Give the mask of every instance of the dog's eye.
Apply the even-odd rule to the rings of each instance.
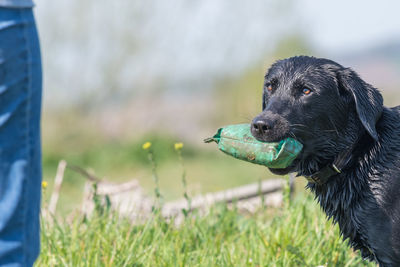
[[[272,85],[269,83],[266,84],[266,89],[270,92],[273,90]]]
[[[303,88],[302,91],[302,92],[304,95],[308,95],[311,94],[312,91],[311,90],[307,88]]]

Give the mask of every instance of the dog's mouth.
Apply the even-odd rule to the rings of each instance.
[[[298,135],[302,135],[304,129],[297,127],[299,124],[292,125],[287,119],[278,114],[267,111],[268,112],[264,112],[258,116],[252,121],[251,130],[252,135],[258,140],[264,142],[279,142],[288,138],[294,139],[302,144],[303,148],[299,155],[298,155],[288,167],[284,168],[269,168],[271,172],[277,175],[284,175],[293,172],[297,172],[304,157],[305,144],[303,139],[305,139]]]
[[[289,173],[292,173],[297,172],[300,170],[301,162],[304,161],[304,157],[308,154],[303,151],[307,151],[307,147],[306,143],[302,137],[298,138],[296,134],[292,131],[289,130],[282,134],[274,138],[270,137],[263,138],[263,140],[261,141],[268,142],[278,142],[287,138],[291,138],[294,139],[299,142],[303,145],[303,147],[301,151],[289,166],[285,168],[269,168],[271,172],[277,175],[285,175]]]
[[[288,167],[284,168],[269,168],[269,169],[273,174],[280,175],[285,175],[289,173],[297,172],[299,168],[299,164],[301,160],[301,157],[302,151],[299,156],[295,159],[293,161]]]
[[[303,159],[304,155],[304,145],[302,141],[297,138],[296,137],[292,132],[288,131],[283,134],[282,134],[275,136],[265,136],[257,138],[259,141],[266,142],[280,142],[288,138],[293,139],[297,141],[303,145],[303,147],[301,151],[297,156],[290,164],[290,165],[285,168],[273,168],[269,167],[270,171],[275,174],[278,175],[285,175],[289,173],[297,172],[299,169],[300,163]]]

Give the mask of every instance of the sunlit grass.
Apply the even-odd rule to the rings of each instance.
[[[312,198],[299,195],[289,206],[276,210],[262,210],[257,214],[249,216],[243,215],[234,209],[229,209],[224,205],[214,207],[205,217],[198,217],[195,213],[187,217],[180,226],[176,226],[173,220],[166,220],[155,214],[144,223],[134,224],[125,219],[118,218],[117,214],[109,212],[102,215],[96,214],[89,219],[77,218],[71,224],[59,223],[52,226],[44,221],[42,228],[42,252],[36,266],[315,266],[376,266],[362,260],[358,253],[354,253],[340,238],[338,228],[331,225]]]

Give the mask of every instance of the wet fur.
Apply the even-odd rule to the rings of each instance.
[[[361,80],[354,71],[329,60],[310,57],[296,57],[279,61],[272,66],[265,76],[266,84],[275,78],[275,89],[271,93],[264,90],[263,101],[263,112],[254,119],[254,121],[273,119],[277,128],[261,133],[253,131],[253,135],[259,140],[274,141],[290,136],[296,138],[305,145],[302,154],[287,169],[270,169],[274,173],[283,174],[295,171],[299,175],[309,175],[319,170],[324,166],[331,163],[339,153],[355,144],[350,160],[341,173],[331,177],[326,184],[318,185],[309,183],[307,187],[315,194],[316,198],[329,218],[338,223],[343,236],[355,250],[360,250],[363,257],[377,262],[382,266],[400,266],[400,107],[390,108],[384,107],[382,97],[378,90]],[[304,86],[314,90],[314,96],[306,97],[298,93]]]

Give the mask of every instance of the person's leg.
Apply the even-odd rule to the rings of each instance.
[[[39,44],[32,9],[12,9],[0,8],[0,266],[32,266],[39,253],[39,221],[41,182],[40,117],[42,77]]]

